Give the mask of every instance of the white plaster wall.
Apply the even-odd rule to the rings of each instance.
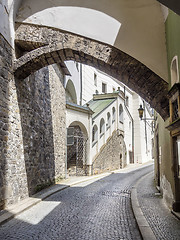
[[[104,144],[106,143],[108,138],[112,135],[112,130],[114,129],[114,125],[116,125],[117,118],[116,117],[115,123],[112,124],[112,108],[115,107],[116,109],[116,101],[114,102],[108,107],[100,114],[95,118],[93,120],[93,124],[92,128],[95,125],[97,125],[98,129],[98,139],[97,143],[93,146],[92,145],[92,150],[91,159],[95,158],[94,157],[100,150],[103,145]],[[103,135],[100,139],[100,122],[101,118],[104,118],[105,124],[105,128],[104,137]],[[107,113],[109,112],[111,116],[111,122],[110,127],[108,130],[106,125],[107,123]]]
[[[146,150],[145,131],[145,124],[144,120],[140,120],[139,118],[138,109],[141,103],[143,105],[142,99],[135,93],[133,95],[133,109],[132,113],[134,120],[134,139],[135,143],[134,150],[134,157],[135,163],[142,163],[152,160],[152,140],[151,140],[153,137],[151,133],[152,128],[147,123],[147,148]],[[152,118],[149,114],[147,110],[146,111],[146,118]],[[151,124],[151,121],[148,121],[149,124]]]
[[[0,34],[2,34],[4,38],[8,41],[11,46],[14,47],[14,35],[15,37],[14,28],[14,23],[16,15],[17,12],[22,1],[23,0],[0,0]]]
[[[91,148],[90,155],[91,161],[98,152],[102,146],[107,140],[111,134],[115,129],[120,129],[124,131],[124,140],[126,145],[127,151],[127,163],[129,163],[129,151],[132,151],[132,120],[127,111],[124,105],[124,101],[122,98],[118,98],[116,102],[112,104],[96,118],[94,124],[96,124],[98,128],[98,143]],[[134,144],[135,162],[142,163],[152,159],[151,152],[152,145],[151,140],[152,139],[151,132],[151,127],[147,127],[147,151],[146,153],[145,132],[145,128],[144,121],[140,121],[138,114],[138,110],[139,106],[142,102],[141,98],[137,94],[132,92],[129,88],[125,87],[125,96],[128,96],[129,100],[129,105],[127,108],[134,120]],[[119,86],[122,92],[124,89],[124,85],[105,74],[93,68],[86,65],[82,65],[82,92],[83,104],[92,99],[94,94],[97,89],[99,93],[102,93],[102,82],[107,83],[107,92],[112,92],[113,88],[118,89]],[[107,131],[105,125],[105,134],[101,139],[99,134],[100,128],[100,121],[103,116],[106,126],[107,120],[107,112],[110,112],[111,116],[111,122],[112,124],[112,111],[113,105],[116,109],[116,121],[113,125],[111,124],[111,128]],[[119,106],[121,102],[124,110],[124,122],[123,124],[119,122]],[[72,73],[72,80],[77,82],[76,87],[77,92],[78,90],[78,82],[80,79],[78,75],[76,79]],[[94,72],[97,76],[97,86],[94,85]],[[89,128],[89,134],[91,134],[90,142],[92,145],[92,128]],[[74,62],[69,62],[69,66],[73,69]],[[147,116],[145,117],[150,117],[146,111]]]
[[[88,134],[89,126],[89,121],[88,114],[86,113],[81,112],[70,109],[67,108],[66,111],[66,127],[68,128],[70,124],[74,122],[78,122],[82,123],[85,127],[87,131]],[[88,135],[87,137],[89,137]]]
[[[92,140],[91,142],[92,137],[91,132],[92,127],[91,122],[91,116],[86,113],[81,112],[66,108],[66,128],[68,128],[71,124],[75,122],[78,123],[82,124],[85,128],[87,132],[87,164],[91,165],[92,164],[91,159],[91,152],[90,150],[92,146]]]
[[[83,64],[82,67],[82,79],[83,89],[82,100],[83,104],[84,104],[92,99],[92,95],[96,93],[96,89],[100,95],[102,92],[102,82],[106,84],[107,84],[107,93],[112,93],[114,87],[116,91],[117,90],[119,86],[120,88],[123,92],[123,87],[121,83],[121,85],[115,81],[114,80],[114,79],[107,75],[101,72],[94,68]],[[94,72],[97,76],[97,86],[94,85]]]
[[[147,0],[149,1],[139,0],[135,1],[131,0],[126,1],[122,0],[98,0],[100,1],[92,0],[91,1],[85,0],[60,0],[38,0],[23,0],[17,16],[17,21],[50,26],[76,33],[94,39],[110,44],[124,51],[146,65],[164,79],[167,80],[168,76],[167,71],[167,65],[165,39],[164,19],[160,5],[156,0]]]
[[[67,61],[65,62],[68,69],[71,75],[72,76],[65,76],[65,86],[64,84],[65,88],[69,79],[74,83],[75,91],[76,89],[77,100],[77,104],[80,105],[80,90],[81,88],[80,83],[81,85],[80,80],[80,65],[81,64],[77,63],[78,64],[78,68],[76,67],[76,63],[73,61]]]
[[[124,140],[126,145],[127,151],[127,163],[129,163],[129,151],[132,151],[132,132],[133,131],[129,130],[129,122],[131,122],[131,121],[124,108],[124,122],[122,125],[119,121],[119,115],[118,111],[120,102],[123,106],[124,104],[124,102],[122,98],[118,97],[119,98],[108,107],[99,115],[94,119],[94,122],[92,127],[95,125],[97,125],[98,129],[98,140],[96,144],[92,147],[91,154],[91,159],[93,159],[95,155],[99,152],[104,143],[106,143],[108,139],[112,134],[113,131],[119,129],[121,129],[123,132],[124,130]],[[104,118],[105,122],[105,131],[104,136],[100,138],[100,122],[101,118]],[[107,120],[107,113],[110,112],[111,116],[111,125],[109,129],[107,130],[106,126]],[[114,123],[112,123],[112,108],[115,107],[116,109],[116,118]]]
[[[9,13],[8,2],[5,0],[0,0],[0,32],[9,43],[10,41],[10,33],[9,18]]]

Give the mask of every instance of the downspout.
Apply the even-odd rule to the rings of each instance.
[[[132,160],[134,164],[134,120],[126,105],[125,98],[126,87],[124,85],[124,103],[125,109],[127,112],[132,122]]]
[[[145,126],[145,135],[146,149],[146,155],[148,153],[147,144],[147,125],[146,120],[144,120]],[[146,119],[146,109],[145,102],[143,101],[144,115],[144,119]]]
[[[82,107],[82,65],[80,62],[80,104]]]

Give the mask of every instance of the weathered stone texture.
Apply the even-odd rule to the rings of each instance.
[[[63,87],[63,75],[57,65],[47,67],[40,70],[24,80],[25,81],[14,80],[12,68],[12,49],[3,37],[0,35],[0,123],[0,209],[10,204],[14,203],[31,195],[42,188],[54,182],[56,178],[63,177],[65,173],[65,91]]]
[[[25,167],[24,162],[24,156],[22,142],[22,132],[19,111],[19,106],[18,108],[16,89],[14,79],[12,73],[12,50],[11,48],[4,38],[0,35],[0,95],[0,209],[7,205],[27,196],[27,183]]]
[[[115,131],[114,131],[112,135],[102,147],[99,154],[96,156],[95,157],[93,161],[93,167],[92,165],[93,174],[97,174],[108,170],[113,170],[121,168],[123,168],[127,165],[126,158],[126,148],[123,136],[121,135],[119,135],[119,130]]]
[[[55,179],[66,176],[65,175],[65,157],[66,151],[65,153],[66,141],[66,107],[65,103],[66,101],[65,94],[65,90],[63,86],[64,84],[63,79],[64,81],[64,76],[56,64],[49,66],[50,87],[51,103],[52,120],[53,130],[54,149],[55,169]]]
[[[23,23],[17,27],[16,34],[16,45],[25,51],[30,51],[14,61],[14,69],[16,77],[23,79],[33,72],[45,66],[55,63],[60,63],[66,60],[74,60],[94,67],[108,74],[122,82],[142,97],[165,119],[169,116],[168,107],[169,102],[167,97],[168,89],[168,84],[161,78],[140,62],[122,51],[112,46],[98,42],[94,40],[79,36],[72,33],[60,31],[59,29],[50,28],[50,27],[30,25]]]
[[[29,194],[31,195],[42,188],[55,182],[55,178],[63,175],[64,171],[65,157],[64,158],[65,136],[65,95],[62,83],[63,77],[57,67],[49,66],[41,69],[24,80],[25,81],[16,80],[16,84],[18,95],[18,100],[20,111],[22,129],[24,152],[25,163],[27,175],[28,186]]]

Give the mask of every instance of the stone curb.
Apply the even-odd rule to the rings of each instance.
[[[145,178],[150,174],[153,172],[150,172],[139,179],[133,187],[131,191],[131,201],[132,207],[136,221],[140,231],[143,240],[156,240],[156,238],[144,215],[141,209],[137,196],[137,187],[141,181]]]
[[[25,211],[44,200],[48,197],[58,192],[75,185],[84,182],[89,181],[95,179],[100,179],[111,174],[126,171],[133,171],[140,168],[147,167],[147,166],[153,164],[151,163],[147,163],[139,166],[136,166],[113,171],[100,174],[83,178],[84,179],[76,180],[72,180],[73,182],[69,184],[65,184],[66,180],[64,180],[58,184],[55,185],[45,189],[38,193],[34,195],[33,196],[23,200],[16,204],[7,208],[0,213],[0,225],[1,225]]]
[[[175,212],[172,210],[171,212],[176,218],[180,220],[180,212]]]

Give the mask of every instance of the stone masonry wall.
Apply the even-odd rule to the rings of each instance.
[[[54,183],[56,179],[65,175],[65,92],[63,86],[63,75],[57,65],[55,65],[44,68],[22,81],[14,78],[12,68],[13,50],[6,40],[0,34],[0,209],[17,202],[25,198],[50,184]]]
[[[93,165],[92,170],[93,168],[93,174],[96,174],[110,170],[113,170],[125,167],[127,163],[126,160],[126,148],[123,136],[119,134],[119,133],[118,129],[117,131],[114,131],[112,135],[102,147],[99,154],[97,155],[93,161]]]
[[[54,150],[55,168],[55,180],[57,181],[59,177],[65,177],[65,166],[66,148],[65,150],[66,144],[66,105],[65,90],[63,86],[64,84],[64,77],[60,70],[56,64],[49,66],[49,76],[51,104],[52,119],[53,129]]]
[[[4,208],[7,205],[18,201],[19,200],[28,196],[27,185],[27,180],[25,167],[24,160],[24,154],[22,142],[22,133],[21,122],[18,103],[15,83],[12,72],[12,50],[10,45],[5,40],[1,34],[0,36],[0,209]]]
[[[41,69],[34,74],[22,81],[16,79],[16,84],[18,95],[18,100],[20,111],[22,129],[24,152],[24,158],[27,176],[29,196],[49,185],[54,183],[56,178],[64,175],[65,158],[64,154],[65,144],[64,135],[65,127],[65,95],[63,85],[63,76],[56,66],[50,66]]]

